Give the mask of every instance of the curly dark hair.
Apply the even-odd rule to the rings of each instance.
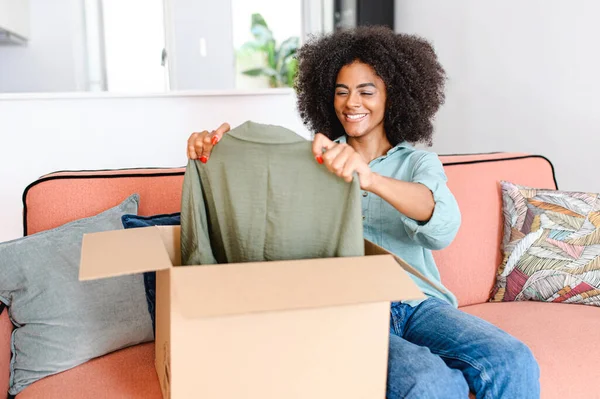
[[[388,139],[393,146],[403,141],[415,143],[420,142],[431,145],[433,130],[432,119],[444,101],[444,86],[447,75],[439,62],[431,44],[422,38],[412,35],[396,33],[387,27],[379,26],[363,26],[350,30],[343,30],[320,37],[312,37],[299,50],[297,54],[299,65],[295,83],[298,109],[305,125],[313,132],[321,132],[333,140],[345,134],[343,127],[337,117],[333,106],[336,80],[341,67],[357,61],[370,65],[385,84],[387,96],[384,128]]]

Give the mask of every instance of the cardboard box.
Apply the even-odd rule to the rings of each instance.
[[[259,399],[328,398],[384,398],[386,386],[390,301],[423,298],[423,294],[394,257],[372,243],[366,242],[366,257],[357,257],[180,267],[179,226],[153,227],[88,234],[83,241],[80,280],[88,280],[157,270],[157,284],[155,362],[164,398],[255,398]]]

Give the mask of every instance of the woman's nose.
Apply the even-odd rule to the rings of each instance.
[[[348,106],[353,108],[357,108],[361,106],[361,99],[359,94],[357,93],[353,93],[349,96],[348,101]]]

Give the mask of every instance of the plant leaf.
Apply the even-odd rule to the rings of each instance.
[[[250,52],[255,51],[259,51],[263,49],[263,48],[260,44],[255,41],[249,41],[245,43],[239,48],[239,51],[246,51]]]
[[[284,60],[283,65],[281,69],[280,75],[282,76],[282,80],[285,85],[292,88],[297,72],[298,66],[298,62],[296,58],[292,54]]]
[[[271,68],[263,67],[259,67],[261,68],[255,68],[243,71],[241,72],[245,75],[250,76],[263,76],[272,77],[277,76],[277,72]]]
[[[290,37],[281,43],[277,52],[277,57],[276,61],[277,65],[282,65],[283,67],[283,63],[287,57],[296,53],[299,46],[299,38],[294,36],[295,37]]]
[[[268,26],[265,20],[261,14],[259,13],[253,13],[251,17],[251,27],[253,27],[259,25],[264,27],[268,29]]]
[[[271,40],[266,43],[265,49],[266,47],[268,66],[273,69],[277,68],[275,49],[275,40]]]
[[[264,47],[268,42],[273,41],[273,37],[272,33],[267,27],[260,25],[256,25],[251,28],[251,32],[258,44]]]
[[[264,46],[261,46],[258,42],[254,41],[250,41],[245,43],[236,50],[236,54],[239,56],[247,56],[251,55],[255,53],[264,53]]]

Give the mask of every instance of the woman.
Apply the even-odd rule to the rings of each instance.
[[[450,245],[460,225],[460,214],[456,201],[447,186],[443,167],[435,154],[414,148],[410,143],[431,143],[433,130],[432,119],[444,100],[445,73],[429,43],[417,37],[399,34],[382,27],[362,27],[311,40],[298,53],[299,71],[296,83],[299,111],[306,125],[316,133],[313,145],[314,160],[348,182],[357,174],[363,194],[364,236],[368,239],[401,256],[427,277],[441,286],[440,276],[430,251]],[[391,310],[387,398],[467,398],[470,390],[479,398],[539,398],[539,368],[531,352],[524,344],[487,322],[458,310],[456,298],[452,294],[417,280],[427,299],[393,304]],[[188,157],[208,163],[211,149],[230,128],[224,124],[214,132],[193,133],[188,142]]]

